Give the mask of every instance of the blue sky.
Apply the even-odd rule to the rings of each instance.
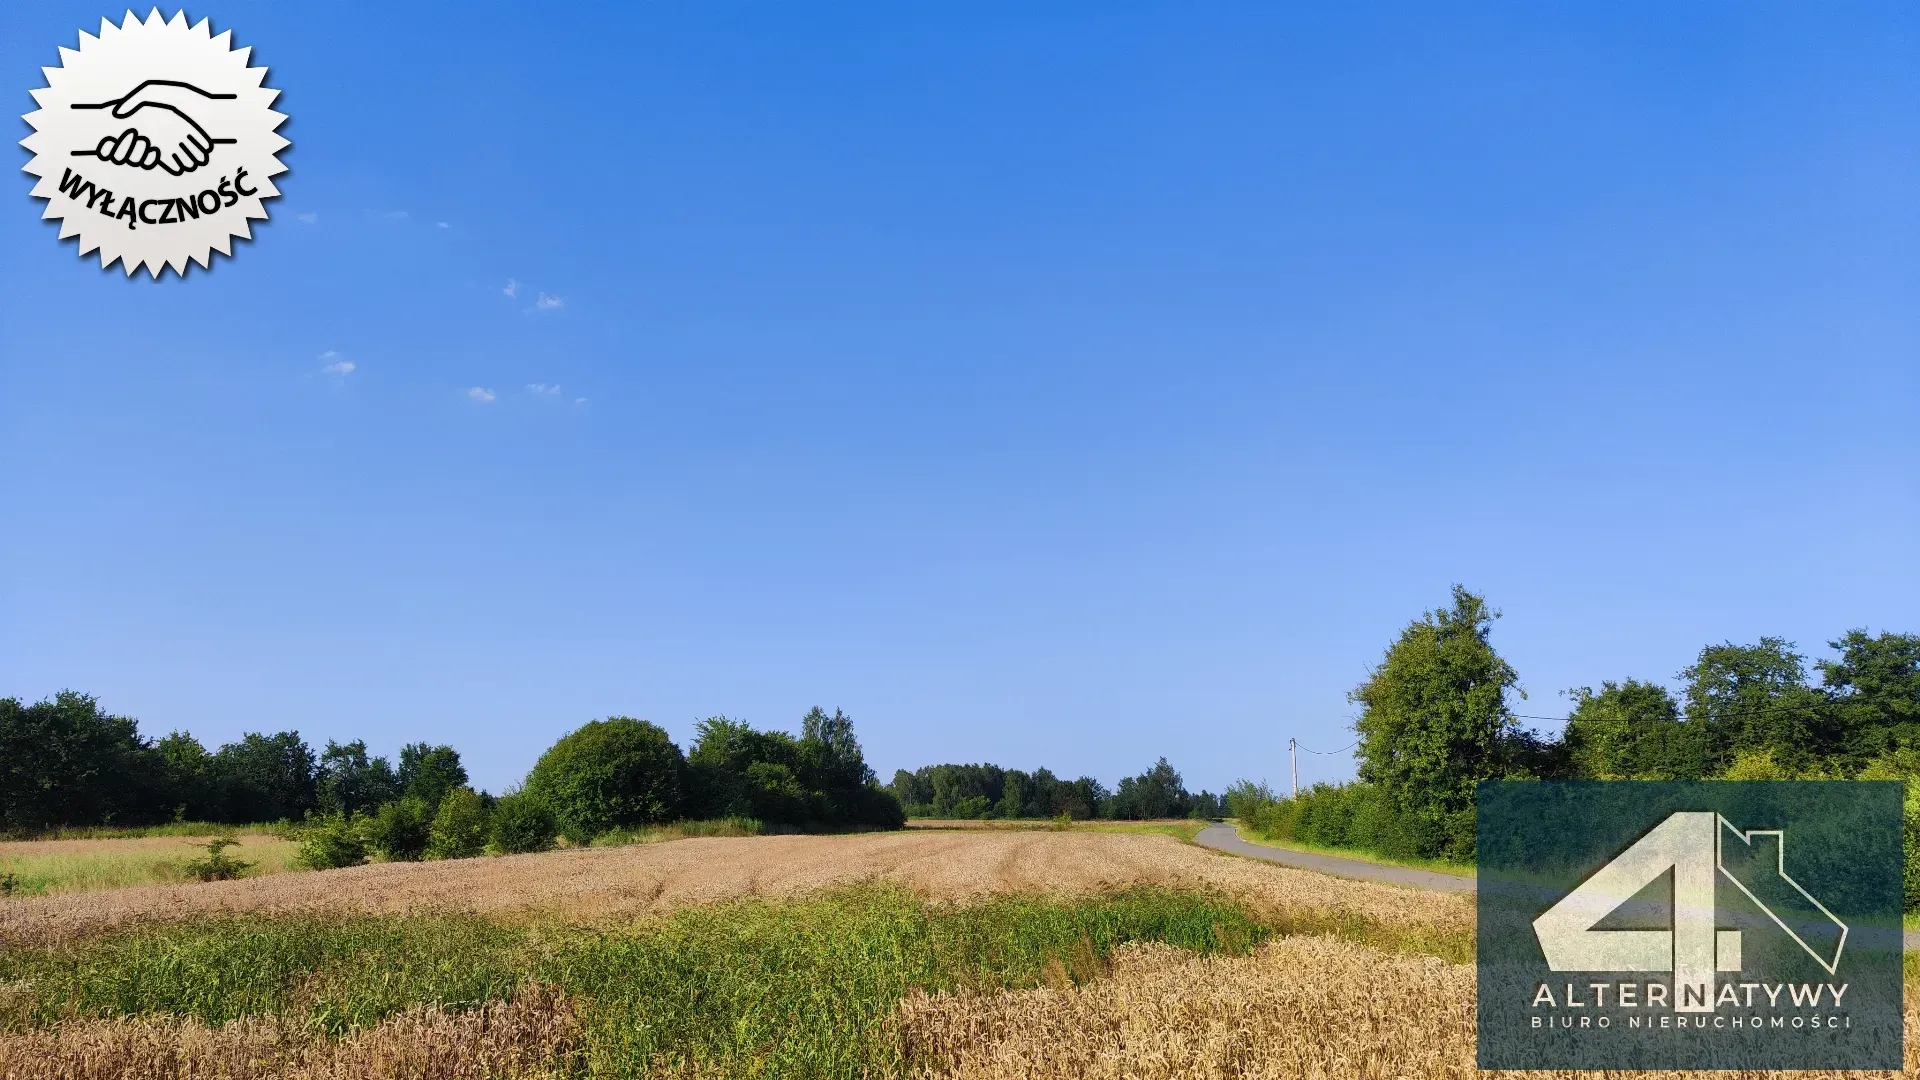
[[[1561,688],[1630,676],[1669,680],[1705,643],[1783,634],[1811,652],[1850,627],[1920,629],[1920,13],[1905,4],[1342,5],[1324,12],[1225,5],[685,5],[230,4],[199,8],[270,67],[293,144],[273,220],[212,272],[133,282],[58,243],[19,173],[0,230],[0,695],[85,689],[156,734],[182,727],[215,744],[248,729],[458,745],[479,782],[498,791],[564,730],[609,713],[653,718],[683,741],[711,713],[787,728],[812,704],[846,709],[878,770],[958,759],[1117,778],[1167,754],[1195,788],[1285,772],[1287,738],[1327,750],[1351,742],[1346,695],[1403,625],[1462,581],[1505,611],[1495,639],[1523,676],[1526,713],[1564,715]],[[114,9],[52,0],[0,9],[0,68],[24,114],[43,65]],[[1302,760],[1302,781],[1351,775],[1339,756]]]

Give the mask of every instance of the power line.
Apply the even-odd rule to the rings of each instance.
[[[1323,756],[1331,756],[1351,750],[1358,746],[1358,741],[1338,750],[1329,752],[1316,751],[1301,745],[1295,744],[1299,750],[1312,754]]]

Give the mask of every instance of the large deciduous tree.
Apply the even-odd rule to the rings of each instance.
[[[537,762],[528,777],[525,790],[552,808],[562,835],[579,844],[610,830],[675,820],[682,815],[684,756],[662,728],[649,722],[626,717],[591,722],[558,740]]]
[[[1472,854],[1475,782],[1506,775],[1509,765],[1508,737],[1517,729],[1507,698],[1519,687],[1517,673],[1492,647],[1489,631],[1498,615],[1482,597],[1455,584],[1451,606],[1429,612],[1406,627],[1367,680],[1348,695],[1363,709],[1354,726],[1359,738],[1360,778],[1378,785],[1395,809],[1417,822],[1432,853],[1464,858]]]
[[[417,742],[402,747],[397,778],[402,795],[420,800],[430,813],[434,812],[449,791],[468,784],[469,778],[457,751],[450,746]]]
[[[1763,637],[1757,644],[1742,646],[1730,642],[1703,647],[1694,664],[1680,672],[1686,683],[1684,698],[1687,721],[1703,725],[1711,770],[1723,770],[1740,754],[1767,753],[1792,773],[1808,769],[1840,746],[1841,734],[1826,706],[1825,696],[1807,684],[1805,661],[1791,643],[1776,637]]]
[[[92,696],[64,690],[54,697],[28,706],[13,698],[0,698],[0,829],[38,830],[54,826],[140,820],[154,813],[162,763],[138,733],[135,720],[106,713]]]

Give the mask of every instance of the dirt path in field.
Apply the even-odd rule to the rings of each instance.
[[[1166,836],[1073,832],[912,832],[847,835],[688,839],[656,844],[426,863],[394,863],[202,884],[146,886],[0,901],[0,945],[47,944],[129,924],[228,913],[388,913],[433,909],[482,912],[544,910],[585,921],[666,911],[681,906],[737,897],[785,897],[868,879],[898,883],[931,899],[961,899],[1012,891],[1088,892],[1134,884],[1217,888],[1272,910],[1340,913],[1440,933],[1465,932],[1472,924],[1472,904],[1451,896],[1226,858]]]
[[[1476,890],[1476,879],[1431,871],[1375,863],[1362,860],[1293,850],[1254,843],[1241,839],[1232,824],[1215,824],[1201,831],[1196,837],[1196,842],[1208,847],[1248,857],[1345,878],[1381,882],[1413,888],[1471,894]]]

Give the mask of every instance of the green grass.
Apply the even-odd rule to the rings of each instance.
[[[1430,871],[1460,877],[1472,878],[1477,873],[1472,865],[1443,860],[1411,858],[1391,858],[1368,851],[1356,849],[1328,847],[1303,843],[1291,840],[1275,840],[1266,838],[1236,820],[1232,822],[1240,839],[1251,843],[1294,851],[1352,859],[1385,866],[1393,866]]]
[[[311,918],[232,917],[124,931],[58,949],[0,950],[0,983],[15,986],[0,1027],[38,1026],[70,1016],[185,1015],[216,1024],[244,1015],[281,1014],[335,1033],[418,1003],[470,1004],[504,996],[525,979],[559,985],[582,1002],[589,1070],[596,1075],[636,1075],[658,1065],[699,1064],[744,1077],[829,1077],[898,1068],[897,1004],[908,988],[1029,987],[1047,976],[1082,981],[1100,976],[1113,948],[1131,941],[1158,941],[1201,952],[1243,952],[1273,932],[1227,899],[1204,893],[1147,888],[1074,899],[1011,895],[971,905],[927,904],[901,888],[864,884],[797,901],[734,900],[598,933],[541,921],[502,922],[474,916]]]
[[[594,838],[590,846],[600,847],[658,843],[693,837],[739,837],[761,835],[769,831],[759,820],[743,817],[730,817],[710,820],[692,820],[626,829],[611,830]]]
[[[0,851],[0,875],[10,875],[11,885],[6,894],[17,897],[192,880],[185,868],[190,861],[207,856],[204,846],[184,837],[176,844],[123,849],[50,841],[44,850],[32,850],[42,843],[12,844]],[[228,849],[228,855],[253,864],[246,877],[291,870],[298,851],[297,843],[258,833],[242,835],[242,845]]]
[[[285,835],[296,826],[286,822],[239,825],[229,825],[209,822],[184,821],[146,826],[84,826],[58,827],[40,832],[17,834],[0,834],[0,840],[17,841],[100,839],[124,839],[171,836],[186,837],[206,837],[255,834]]]

